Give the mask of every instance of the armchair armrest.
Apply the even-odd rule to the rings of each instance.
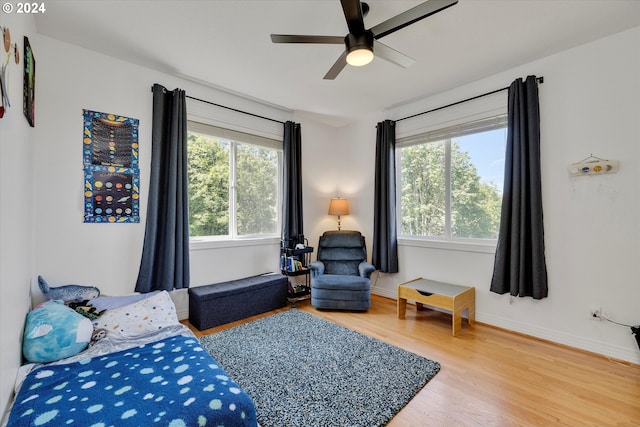
[[[371,263],[364,261],[360,263],[358,267],[359,271],[361,277],[364,277],[370,279],[371,274],[377,269],[371,264]]]
[[[325,267],[323,262],[319,261],[316,261],[309,263],[307,267],[310,271],[312,277],[316,277],[320,275],[324,274]]]

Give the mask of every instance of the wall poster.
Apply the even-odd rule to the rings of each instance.
[[[84,109],[83,114],[84,119],[83,134],[84,194],[84,223],[139,223],[139,191],[138,134],[139,120],[118,115],[93,111]]]

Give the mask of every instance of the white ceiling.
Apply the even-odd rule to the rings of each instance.
[[[572,47],[640,25],[640,0],[461,0],[454,6],[381,39],[383,43],[415,59],[416,63],[407,70],[377,58],[369,65],[358,68],[347,66],[334,81],[323,80],[324,75],[342,52],[341,45],[273,44],[270,40],[270,33],[344,36],[348,32],[339,0],[241,0],[175,1],[51,0],[46,3],[46,13],[35,16],[38,33],[134,63],[239,93],[290,109],[332,117],[353,118],[365,113],[377,112],[414,99],[435,94]],[[370,11],[365,20],[365,27],[369,28],[420,3],[414,0],[369,0]]]

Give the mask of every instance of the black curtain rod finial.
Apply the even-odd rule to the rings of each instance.
[[[156,85],[161,86],[163,90],[163,93],[166,93],[167,91],[167,89],[163,86],[157,83],[156,84],[151,86],[151,91],[153,94],[154,86]]]

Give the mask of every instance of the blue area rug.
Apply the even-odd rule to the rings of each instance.
[[[258,420],[262,427],[299,426],[385,426],[441,368],[438,363],[299,310],[292,309],[200,338],[201,343],[253,400],[256,405]]]

